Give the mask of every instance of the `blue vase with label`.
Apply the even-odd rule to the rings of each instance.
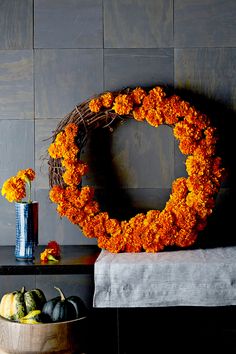
[[[34,253],[35,249],[38,244],[38,202],[33,202],[31,203],[15,203],[16,217],[16,234],[15,255],[16,259],[21,260],[30,260],[34,259]]]

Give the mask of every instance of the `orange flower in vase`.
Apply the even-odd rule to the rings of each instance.
[[[34,257],[34,250],[38,243],[38,202],[32,200],[31,194],[32,190],[31,187],[31,183],[35,178],[35,173],[33,169],[30,168],[25,170],[20,170],[17,175],[10,178],[5,181],[2,187],[1,194],[10,202],[15,202],[16,218],[16,236],[15,253],[16,259],[21,260],[32,260]],[[26,185],[28,188],[28,197],[26,202],[24,199],[27,195]]]

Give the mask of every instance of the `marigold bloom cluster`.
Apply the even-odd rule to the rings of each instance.
[[[125,115],[133,118],[138,121],[145,121],[155,127],[164,124],[172,126],[174,136],[179,142],[180,151],[184,154],[189,155],[186,160],[186,170],[189,177],[182,177],[173,181],[171,194],[163,211],[151,210],[146,213],[138,214],[129,220],[122,221],[111,218],[107,212],[101,211],[99,205],[94,199],[94,188],[86,186],[78,189],[82,174],[87,173],[87,164],[82,165],[78,158],[78,148],[75,143],[77,132],[76,124],[71,123],[61,132],[57,136],[54,142],[49,148],[49,152],[52,158],[60,158],[65,171],[63,177],[67,187],[54,186],[49,193],[52,201],[58,204],[57,211],[61,216],[65,216],[73,223],[79,226],[88,238],[97,238],[99,247],[115,253],[120,252],[158,252],[168,246],[188,247],[195,242],[199,231],[205,229],[207,217],[213,212],[215,196],[219,190],[224,174],[221,158],[215,155],[217,138],[215,128],[210,126],[210,121],[208,117],[200,112],[176,95],[168,97],[162,88],[157,86],[147,92],[139,86],[125,94],[106,93],[90,101],[89,107],[92,112],[97,114],[101,110],[112,110],[118,115]]]
[[[46,263],[49,261],[56,261],[56,262],[60,259],[61,255],[61,251],[60,246],[56,241],[49,241],[47,245],[47,246],[44,251],[40,253],[40,260],[42,263]]]
[[[35,177],[35,172],[30,167],[29,169],[21,170],[18,172],[16,176],[11,177],[4,182],[1,191],[2,195],[10,202],[21,202],[26,196],[26,190],[25,183],[27,183],[30,187],[30,194],[31,194],[31,181],[33,181]],[[31,195],[29,196],[29,200],[31,203]]]
[[[65,169],[64,173],[62,177],[65,183],[69,186],[73,186],[79,184],[83,175],[85,175],[88,171],[88,165],[78,159],[79,148],[76,146],[75,140],[78,131],[78,127],[74,123],[70,123],[65,127],[64,131],[60,132],[56,137],[55,141],[49,146],[48,151],[50,156],[55,159],[62,159],[62,165]]]
[[[28,169],[22,170],[21,170],[17,173],[17,177],[18,177],[25,181],[26,182],[33,181],[35,178],[35,171],[33,169],[29,168]]]

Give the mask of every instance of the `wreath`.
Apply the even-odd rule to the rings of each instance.
[[[217,141],[216,128],[211,126],[209,117],[199,111],[188,102],[175,95],[167,95],[163,88],[158,86],[148,90],[138,87],[117,92],[106,92],[82,103],[74,108],[60,123],[54,133],[52,142],[48,149],[49,155],[49,179],[51,188],[49,195],[51,201],[57,204],[57,211],[61,217],[67,217],[71,223],[79,226],[85,236],[97,239],[98,246],[111,252],[158,252],[168,246],[188,247],[195,243],[198,233],[206,227],[208,216],[212,213],[216,195],[219,190],[224,172],[221,159],[216,153],[216,145]],[[88,171],[88,165],[80,159],[80,151],[85,145],[90,131],[100,127],[110,127],[114,121],[128,119],[134,119],[140,122],[146,121],[154,127],[164,124],[172,127],[175,138],[179,140],[179,148],[182,153],[188,156],[186,160],[186,169],[188,177],[181,177],[173,181],[171,195],[163,210],[150,210],[146,213],[139,213],[130,219],[121,221],[110,217],[108,212],[100,210],[99,204],[94,197],[94,188],[89,186],[82,186],[82,178]]]

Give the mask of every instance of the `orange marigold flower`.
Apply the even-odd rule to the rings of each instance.
[[[184,154],[186,155],[193,154],[196,150],[198,146],[197,142],[194,139],[190,138],[183,138],[185,139],[181,139],[179,146],[180,151]]]
[[[195,192],[200,191],[204,191],[207,195],[211,195],[215,194],[218,190],[218,185],[216,185],[206,176],[197,176],[193,175],[195,176],[189,176],[189,178],[187,180],[187,184],[189,191],[193,191]]]
[[[84,209],[85,213],[89,215],[93,215],[99,212],[100,211],[100,207],[98,202],[94,201],[91,201],[85,205]]]
[[[161,243],[161,239],[160,241],[155,241],[154,239],[153,243],[148,245],[144,244],[143,246],[144,250],[148,253],[155,253],[160,251],[164,249],[164,244]]]
[[[202,139],[199,143],[198,141],[198,145],[194,152],[195,154],[204,157],[202,158],[210,157],[215,154],[216,150],[216,146],[215,145],[211,145],[207,144],[206,139]]]
[[[160,236],[159,229],[147,228],[144,232],[143,234],[142,241],[143,248],[146,252],[151,253],[155,253],[159,251],[163,250],[164,246],[164,244],[163,244]]]
[[[49,155],[53,158],[57,159],[58,158],[62,158],[64,154],[70,147],[70,145],[68,145],[66,135],[64,131],[58,133],[54,142],[50,145],[48,149]]]
[[[64,159],[63,164],[65,165],[69,165],[71,163],[76,163],[77,161],[77,155],[79,151],[79,148],[74,144],[70,146],[70,149],[65,149],[62,153],[62,158]]]
[[[77,224],[78,211],[76,207],[75,207],[70,204],[66,210],[65,212],[67,213],[65,215],[69,220],[70,221],[72,222],[70,223]]]
[[[176,114],[177,112],[178,117],[184,117],[189,113],[190,105],[189,103],[183,100],[180,100],[179,103],[178,108]]]
[[[142,121],[145,120],[147,112],[148,111],[144,111],[146,110],[141,106],[142,107],[136,107],[133,111],[133,115],[134,119],[138,121]]]
[[[204,219],[209,215],[211,214],[215,203],[214,198],[209,198],[209,197],[205,191],[195,191],[197,192],[193,192],[189,193],[186,199],[186,201],[187,205],[191,208],[194,208],[200,217]]]
[[[83,227],[83,226],[87,220],[89,220],[90,217],[94,215],[93,214],[89,214],[87,213],[83,210],[79,210],[74,217],[74,220],[75,224],[81,226],[79,227]]]
[[[179,140],[187,138],[191,138],[196,141],[201,139],[202,137],[202,130],[199,129],[195,126],[189,123],[185,120],[178,122],[175,126],[173,130],[174,136]]]
[[[133,104],[132,100],[130,96],[126,94],[119,94],[115,99],[114,106],[113,104],[113,109],[117,114],[121,115],[125,115],[129,114],[132,110],[133,106]]]
[[[196,211],[192,208],[188,206],[188,205],[184,203],[184,204],[177,205],[179,206],[173,210],[173,212],[175,216],[175,222],[177,226],[181,229],[193,229],[196,224],[197,219],[196,218]]]
[[[56,185],[52,187],[49,193],[49,197],[52,202],[56,203],[60,203],[64,201],[65,197],[65,189],[58,185]]]
[[[147,112],[151,109],[155,109],[157,107],[157,103],[160,103],[156,101],[155,97],[148,95],[149,96],[145,96],[143,100],[143,103],[141,107]]]
[[[29,168],[28,169],[22,170],[21,170],[17,173],[17,177],[21,178],[22,180],[26,182],[33,181],[35,177],[35,171],[33,169]]]
[[[134,228],[138,226],[142,225],[146,217],[143,213],[140,213],[136,215],[129,220],[129,225]]]
[[[178,196],[179,199],[182,199],[186,197],[188,193],[187,180],[186,178],[182,177],[178,178],[172,183],[172,193]]]
[[[97,113],[101,110],[103,103],[102,104],[102,99],[100,98],[95,98],[91,100],[89,104],[89,107],[92,112]]]
[[[209,176],[211,173],[212,164],[212,160],[209,158],[202,159],[204,158],[200,155],[197,155],[195,154],[187,157],[186,162],[185,161],[187,173],[190,175],[207,176]]]
[[[139,214],[129,220],[129,222],[123,222],[121,223],[122,233],[123,236],[125,241],[125,251],[128,252],[140,252],[142,249],[142,241],[141,237],[143,233],[144,228],[143,223],[144,218],[145,220],[145,215],[143,214]]]
[[[51,254],[55,257],[59,258],[61,254],[61,249],[59,244],[55,241],[49,241],[47,245],[47,248],[51,249],[50,254]]]
[[[114,100],[114,97],[112,93],[110,92],[106,92],[108,93],[105,93],[102,95],[101,96],[102,103],[103,107],[107,108],[111,108]]]
[[[63,201],[62,203],[61,201],[59,205],[58,203],[57,210],[58,214],[62,217],[65,217],[66,216],[66,212],[68,208],[68,203]]]
[[[97,239],[97,241],[98,247],[102,249],[106,249],[108,250],[109,245],[108,241],[109,242],[110,237],[108,237],[105,235],[101,236]],[[115,251],[109,249],[109,251],[115,253]],[[118,250],[117,254],[119,252]]]
[[[123,238],[122,235],[118,234],[115,235],[111,237],[108,237],[104,235],[99,237],[98,240],[98,245],[100,248],[104,248],[108,250],[109,252],[116,253],[123,251],[124,251],[124,249],[125,243]]]
[[[105,225],[106,231],[108,234],[114,235],[119,234],[121,233],[121,229],[120,222],[116,219],[109,219],[105,221]]]
[[[1,192],[4,197],[10,202],[20,202],[26,195],[25,184],[23,180],[21,178],[17,177],[12,177],[8,179],[7,179],[3,184]]]
[[[54,249],[49,248],[47,247],[44,251],[40,253],[40,261],[44,263],[48,262],[49,261],[54,261],[58,262],[58,258],[60,258],[59,256],[55,256],[54,253],[55,253]]]
[[[147,225],[148,225],[153,222],[158,220],[160,213],[160,211],[158,210],[149,210],[146,215],[146,217],[144,221],[144,224]]]
[[[48,260],[49,251],[50,250],[46,249],[44,251],[40,253],[40,261],[45,262],[49,261]]]
[[[81,181],[81,174],[80,176],[77,172],[76,174],[76,168],[72,168],[71,170],[67,170],[63,173],[62,177],[64,181],[67,185],[71,186],[75,185],[76,187]]]
[[[56,144],[57,143],[53,143],[49,146],[48,151],[49,154],[52,158],[56,159],[61,158],[63,155],[64,148],[63,147]]]
[[[197,128],[203,130],[207,128],[210,124],[210,121],[208,117],[204,114],[202,114],[196,110],[194,108],[190,107],[187,115],[185,116],[185,120],[189,122],[190,124],[194,124]]]
[[[173,225],[175,220],[172,212],[164,209],[159,215],[159,218],[158,223],[160,227],[161,228],[165,229],[169,231],[171,231]]]
[[[70,157],[68,153],[67,158],[61,159],[61,164],[64,168],[69,170],[73,169],[78,162],[78,160],[76,156],[73,156],[72,153]]]
[[[162,112],[164,119],[165,123],[171,125],[172,125],[176,124],[179,120],[179,116],[178,116],[176,111],[174,107],[173,100],[172,96],[171,98],[165,98],[163,102],[162,108]]]
[[[102,236],[106,236],[107,234],[105,229],[105,225],[106,219],[107,221],[109,217],[107,213],[103,212],[103,213],[98,214],[93,217],[89,219],[89,221],[84,224],[83,227],[83,231],[87,237],[94,237],[98,238]]]
[[[192,245],[196,241],[197,235],[197,233],[198,232],[189,230],[182,229],[177,233],[175,241],[176,246],[183,247],[188,247]]]
[[[166,95],[166,94],[162,88],[158,86],[154,88],[149,91],[149,97],[153,98],[157,102],[161,102]]]
[[[160,111],[156,109],[150,109],[147,113],[146,117],[146,121],[151,125],[155,127],[157,127],[163,123],[163,117],[161,111]]]
[[[89,202],[90,201],[91,201],[94,195],[94,188],[89,186],[85,186],[81,188],[79,199],[80,199],[81,205],[83,205],[83,206]]]
[[[145,90],[140,87],[136,87],[133,91],[132,90],[131,97],[134,102],[134,103],[138,105],[142,103],[142,101],[147,94],[145,91]]]
[[[137,237],[137,238],[132,237],[132,241],[130,238],[130,241],[126,243],[124,249],[126,252],[133,253],[137,253],[142,251],[142,244],[141,239]]]
[[[67,137],[69,136],[74,137],[77,135],[78,131],[78,126],[74,123],[69,123],[69,125],[68,123],[64,129],[65,132]]]

